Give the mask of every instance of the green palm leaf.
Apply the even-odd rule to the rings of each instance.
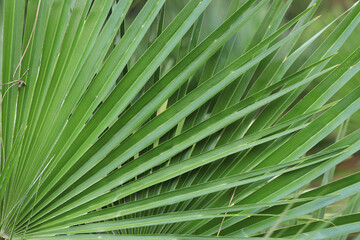
[[[308,185],[360,150],[360,129],[346,135],[321,151],[313,148],[360,109],[360,88],[355,88],[340,100],[331,102],[332,97],[360,71],[360,48],[356,49],[343,61],[335,64],[333,59],[360,22],[360,4],[355,4],[308,39],[303,35],[319,18],[314,16],[320,1],[314,0],[294,18],[287,20],[287,11],[293,5],[293,0],[235,0],[221,2],[221,8],[212,0],[167,1],[163,0],[134,1],[130,0],[0,0],[1,90],[0,237],[7,239],[295,239],[324,239],[347,236],[359,231],[360,219],[357,210],[360,190],[358,173],[309,189]],[[352,199],[344,215],[326,216],[327,206],[347,198]],[[206,32],[213,9],[224,13],[224,20],[210,34]]]

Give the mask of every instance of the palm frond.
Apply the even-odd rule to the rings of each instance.
[[[143,1],[121,0],[0,0],[1,104],[1,123],[0,206],[1,212],[0,237],[18,239],[303,239],[343,238],[360,230],[359,206],[360,178],[359,172],[332,182],[327,173],[360,150],[360,129],[346,135],[343,130],[335,142],[320,150],[315,147],[360,109],[360,87],[355,88],[340,100],[331,101],[339,90],[356,76],[360,69],[360,48],[354,49],[344,61],[334,64],[334,57],[343,47],[360,22],[360,4],[355,4],[308,39],[305,33],[320,17],[314,17],[321,0],[314,0],[294,18],[288,20],[287,11],[293,4],[293,0],[236,0],[221,2],[221,8],[210,0],[189,0],[182,6],[176,1],[154,0]],[[352,199],[343,214],[327,216],[327,206],[347,198]],[[213,10],[224,13],[224,20],[208,35],[206,31]],[[325,174],[322,186],[309,187],[310,182]]]

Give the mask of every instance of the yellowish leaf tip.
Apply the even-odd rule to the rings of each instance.
[[[331,58],[338,54],[338,52],[336,52],[332,54],[327,58]]]

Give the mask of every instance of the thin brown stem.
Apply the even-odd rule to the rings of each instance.
[[[13,81],[7,83],[1,84],[0,85],[1,86],[9,85],[14,83],[18,83],[18,80],[15,80]]]
[[[28,42],[21,58],[14,72],[13,77],[14,78],[16,73],[18,70],[23,60],[28,48],[34,33],[37,22],[39,11],[41,3],[41,0],[39,0],[39,1],[36,14],[33,27],[32,31],[29,38]]]
[[[20,86],[25,86],[26,84],[22,79],[27,73],[29,71],[29,67],[23,74],[20,79],[16,80],[3,84],[0,86],[7,85],[11,84],[6,90],[2,96],[1,99],[0,106],[0,110],[2,105],[2,104],[5,97],[7,93],[13,86],[18,85],[18,88],[22,87]],[[0,129],[0,139],[2,147],[3,155],[3,166],[5,166],[5,149],[3,140],[2,135],[2,129]]]
[[[219,229],[217,233],[217,236],[219,236],[224,222],[227,214],[227,212],[225,212],[224,216],[220,225]],[[233,193],[229,202],[229,205],[228,206],[230,207],[232,203],[232,201],[234,197],[237,187],[235,187],[233,191]]]
[[[9,90],[14,86],[18,84],[19,84],[19,80],[16,80],[18,81],[14,81],[16,82],[14,83],[6,89],[5,93],[3,95],[1,100],[0,105],[1,106],[6,95]]]

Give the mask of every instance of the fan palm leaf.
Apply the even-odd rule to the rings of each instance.
[[[355,206],[360,189],[359,172],[335,181],[326,181],[320,186],[308,189],[310,183],[360,150],[360,130],[345,134],[331,145],[315,152],[314,147],[360,109],[360,87],[356,88],[340,100],[331,102],[332,97],[360,71],[360,48],[356,49],[342,62],[334,65],[330,61],[360,23],[360,4],[356,4],[308,39],[299,40],[318,18],[313,16],[321,1],[314,0],[293,19],[285,18],[293,0],[233,0],[222,5],[228,8],[222,23],[210,34],[203,34],[209,9],[216,7],[211,0],[188,0],[172,19],[167,14],[180,6],[171,1],[159,0],[138,1],[126,0],[1,0],[0,4],[1,16],[1,144],[0,185],[1,237],[17,239],[286,239],[323,239],[346,236],[360,230],[360,219]],[[327,206],[352,196],[353,202],[346,215],[324,216]],[[310,46],[314,49],[310,56],[305,55]],[[242,50],[236,45],[240,42],[245,45]],[[248,33],[246,27],[251,27],[253,34]]]

